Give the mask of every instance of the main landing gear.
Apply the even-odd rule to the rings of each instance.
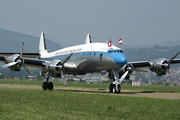
[[[120,93],[121,91],[121,87],[119,83],[115,81],[114,82],[110,84],[109,88],[109,92],[112,93]]]
[[[53,90],[54,86],[52,82],[49,82],[50,74],[51,73],[48,73],[46,79],[47,80],[43,82],[42,87],[43,90],[51,90],[49,91]]]

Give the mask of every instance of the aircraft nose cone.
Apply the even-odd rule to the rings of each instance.
[[[122,55],[124,56],[119,59],[121,60],[119,60],[121,65],[123,65],[127,63],[127,59],[125,55]]]
[[[116,60],[116,64],[119,64],[117,65],[122,66],[126,64],[127,63],[127,59],[125,55],[123,54],[122,54],[119,56],[118,57]]]

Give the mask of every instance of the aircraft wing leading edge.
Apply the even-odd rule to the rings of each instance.
[[[22,57],[27,58],[36,58],[40,56],[40,54],[38,53],[22,53]],[[18,53],[0,53],[1,56],[6,56],[6,57],[10,56],[14,54],[20,54]]]
[[[137,61],[135,62],[130,62],[128,63],[132,64],[134,68],[143,67],[149,67],[150,65],[149,61]]]

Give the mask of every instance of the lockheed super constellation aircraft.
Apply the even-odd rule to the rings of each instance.
[[[2,66],[2,68],[9,68],[13,71],[19,71],[22,67],[31,74],[33,74],[28,68],[27,66],[33,67],[41,69],[41,75],[47,79],[43,82],[42,87],[45,90],[50,89],[48,90],[53,90],[54,84],[48,80],[52,75],[52,77],[65,78],[64,74],[80,75],[84,75],[88,73],[100,73],[105,71],[109,74],[109,78],[113,80],[109,87],[109,91],[115,93],[120,93],[121,88],[121,84],[127,75],[133,74],[133,71],[145,72],[147,71],[139,68],[145,67],[149,68],[153,72],[154,72],[159,76],[167,74],[170,74],[169,70],[170,68],[170,64],[180,63],[180,59],[175,59],[179,53],[179,51],[169,59],[161,58],[152,62],[153,61],[142,61],[128,62],[126,57],[122,50],[118,47],[114,46],[110,40],[108,43],[92,43],[91,39],[90,34],[87,35],[85,44],[69,47],[64,48],[53,52],[48,52],[46,46],[44,33],[42,32],[40,36],[39,53],[23,53],[23,49],[24,43],[22,46],[22,50],[18,53],[0,53],[0,60],[5,62],[5,65]],[[122,40],[118,42],[122,45]]]

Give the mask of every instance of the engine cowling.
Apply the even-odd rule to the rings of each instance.
[[[133,73],[134,68],[132,64],[128,63],[127,64],[123,66],[120,70],[120,72],[125,73],[127,71],[129,71],[129,75]]]
[[[19,54],[14,54],[14,55],[7,57],[5,63],[7,64],[5,65],[4,66],[8,65],[6,66],[9,67],[11,70],[16,71],[20,71],[20,69],[24,63],[23,57],[22,59]]]
[[[167,75],[166,74],[167,72],[170,68],[170,64],[168,60],[164,58],[160,58],[160,59],[154,61],[150,61],[150,65],[149,69],[153,72],[155,72],[157,76]]]
[[[50,72],[52,73],[50,74],[59,74],[62,69],[63,66],[61,61],[59,60],[55,60],[51,61],[47,63],[48,62],[43,63],[46,67],[47,68],[43,71]]]

